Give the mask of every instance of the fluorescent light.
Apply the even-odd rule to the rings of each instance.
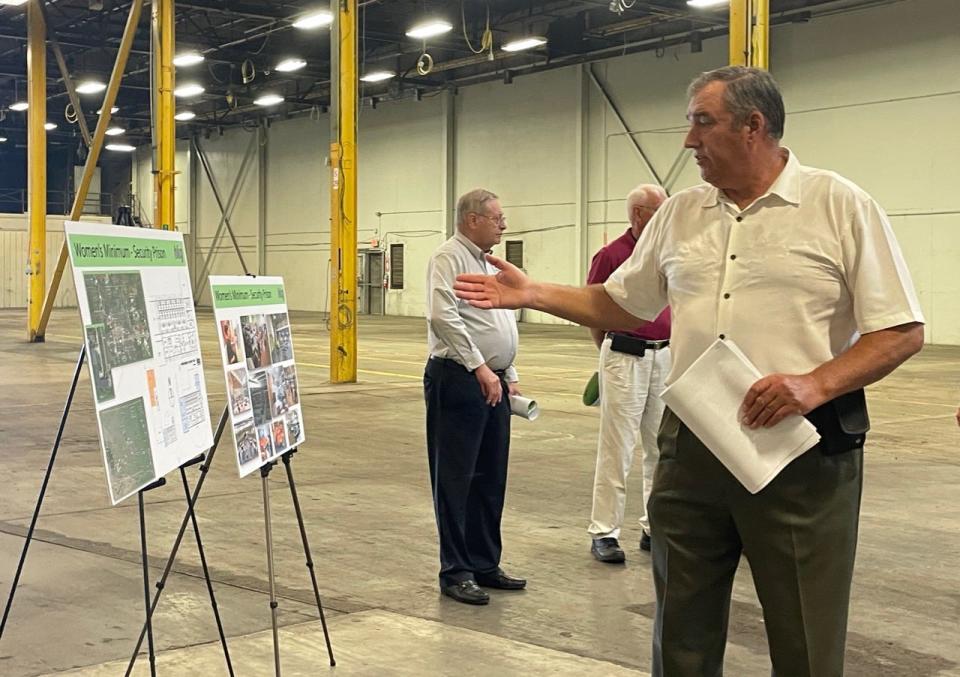
[[[448,22],[437,19],[432,19],[416,25],[411,28],[406,32],[406,36],[417,39],[425,39],[449,32],[454,27]]]
[[[178,54],[174,57],[173,62],[174,65],[184,67],[194,65],[204,61],[204,56],[196,51],[189,51]]]
[[[537,36],[527,36],[529,37],[520,38],[509,42],[502,46],[503,51],[514,52],[534,48],[546,44],[547,40],[545,38]]]
[[[116,106],[112,106],[110,111],[112,115],[113,114],[117,112],[118,112],[119,108]],[[102,109],[98,109],[97,112],[98,115],[102,114]]]
[[[0,136],[0,143],[3,143],[8,141],[7,137],[3,136]]]
[[[687,0],[688,6],[695,8],[704,8],[719,7],[717,6],[728,4],[729,0]]]
[[[193,111],[185,110],[178,113],[174,116],[175,120],[184,121],[190,120],[196,117],[196,115]]]
[[[112,126],[105,131],[105,134],[109,136],[117,136],[122,134],[126,131],[124,128],[117,126]]]
[[[196,83],[189,83],[180,86],[174,90],[175,96],[185,98],[197,96],[205,91],[203,86]]]
[[[289,72],[298,70],[306,66],[306,61],[299,58],[288,58],[278,63],[275,67],[275,71],[285,72]]]
[[[283,102],[284,98],[276,94],[265,94],[254,100],[254,104],[261,106],[272,106]]]
[[[17,111],[22,111],[26,110],[29,106],[28,102],[22,101],[14,103],[9,106],[10,110]]]
[[[108,150],[114,151],[131,152],[135,150],[134,146],[127,144],[116,143],[118,144],[108,144],[104,147]]]
[[[331,24],[333,20],[333,16],[329,11],[321,10],[322,11],[313,12],[302,16],[293,23],[293,26],[300,29],[311,29],[326,26]]]
[[[15,6],[19,6],[25,4],[28,0],[0,0],[0,5]]]
[[[57,123],[47,122],[43,125],[46,130],[52,130],[57,128]]]
[[[371,83],[384,81],[395,77],[394,72],[385,71],[372,71],[358,78],[362,81]]]
[[[76,88],[76,92],[80,94],[94,94],[102,91],[106,89],[106,84],[96,80],[88,80],[80,83]]]

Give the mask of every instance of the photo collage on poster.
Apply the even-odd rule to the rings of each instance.
[[[302,443],[305,439],[291,331],[282,278],[212,276],[210,280],[226,382],[226,388],[240,474],[245,476]]]
[[[105,468],[112,503],[117,503],[211,448],[212,440],[199,340],[182,234],[83,222],[66,222],[65,233],[74,274]]]

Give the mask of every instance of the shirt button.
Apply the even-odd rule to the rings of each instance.
[[[735,260],[736,259],[736,255],[735,254],[731,254],[730,258],[731,260]]]
[[[730,298],[730,294],[728,293],[724,293],[723,297],[724,299],[728,299]]]
[[[719,334],[719,338],[720,340],[724,340],[725,338],[725,334],[721,334],[723,333]]]
[[[742,222],[743,218],[742,216],[737,216],[736,219],[737,222]]]

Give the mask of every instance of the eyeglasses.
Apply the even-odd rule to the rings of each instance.
[[[482,217],[488,219],[493,222],[498,226],[505,225],[507,222],[506,216],[503,213],[495,217],[487,214],[475,213],[477,216]]]

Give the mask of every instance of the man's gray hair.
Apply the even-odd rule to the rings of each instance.
[[[457,226],[464,225],[467,215],[471,213],[484,214],[483,208],[486,203],[492,200],[498,199],[497,195],[490,191],[482,188],[476,188],[460,196],[457,203]]]
[[[692,98],[711,82],[723,82],[727,84],[724,93],[724,103],[734,117],[735,124],[744,124],[751,113],[758,110],[767,120],[767,133],[772,138],[778,140],[783,137],[785,118],[785,110],[779,86],[769,72],[756,68],[740,66],[728,66],[702,73],[688,87],[688,98]]]
[[[628,218],[632,217],[633,206],[642,205],[652,208],[654,206],[648,203],[655,197],[659,198],[660,203],[668,197],[666,192],[661,186],[654,184],[640,184],[630,191],[626,199],[626,205]]]

